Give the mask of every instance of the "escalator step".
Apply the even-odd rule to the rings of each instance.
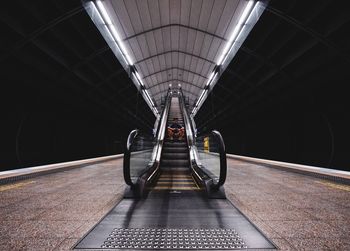
[[[164,147],[163,149],[163,153],[188,153],[188,149],[187,148],[175,147]]]
[[[180,159],[162,159],[161,161],[161,165],[164,166],[188,166],[189,164],[189,160],[187,159],[184,160]]]
[[[167,147],[187,147],[187,144],[184,142],[164,142],[164,146]]]
[[[184,159],[188,160],[189,156],[190,155],[186,152],[187,153],[175,153],[171,152],[173,153],[164,153],[162,154],[162,158],[163,160],[168,159],[180,159],[184,160]]]
[[[170,166],[161,166],[161,169],[165,171],[189,171],[189,167],[187,166],[176,166],[178,167]]]

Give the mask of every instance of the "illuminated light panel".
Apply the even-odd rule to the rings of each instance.
[[[213,81],[217,75],[219,73],[214,71],[213,71],[210,76],[206,85],[206,87],[210,86]]]
[[[133,74],[135,75],[135,77],[138,81],[140,85],[140,86],[144,87],[144,85],[140,76],[136,70]]]
[[[248,15],[252,13],[253,8],[255,1],[251,0],[249,1],[248,1],[247,5],[244,10],[240,18],[231,35],[217,63],[218,65],[222,65],[225,61],[239,34],[243,29],[247,19]]]
[[[97,9],[93,2],[91,2],[92,4],[100,15],[102,16],[102,20],[103,22],[106,26],[114,41],[122,55],[125,62],[129,65],[133,65],[133,62],[128,54],[128,53],[124,45],[121,40],[119,35],[114,26],[110,17],[109,16],[107,11],[102,2],[103,1],[96,1]]]
[[[102,24],[106,25],[106,31],[108,35],[111,39],[116,45],[117,48],[126,64],[132,66],[133,62],[130,57],[127,50],[124,45],[121,38],[116,29],[102,1],[98,0],[95,6],[94,2],[90,2],[92,7],[100,20]],[[154,104],[147,90],[144,89],[145,87],[143,83],[142,79],[136,69],[133,73],[133,75],[136,80],[136,81],[142,88],[141,92],[144,94],[146,102],[148,103],[154,114],[158,115],[159,114],[157,109]]]
[[[260,2],[258,1],[253,0],[249,0],[245,8],[244,9],[242,14],[238,22],[229,38],[225,47],[217,62],[217,66],[223,65],[227,59],[234,46],[239,39],[240,36],[245,29],[245,28],[252,16],[252,14],[259,5]],[[201,94],[198,100],[191,113],[193,117],[200,107],[200,105],[205,98],[204,94],[208,91],[204,89]],[[207,88],[213,83],[214,83],[215,76],[219,73],[214,70],[210,75],[210,76],[206,85],[205,84],[205,88]]]

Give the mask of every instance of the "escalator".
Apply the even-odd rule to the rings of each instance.
[[[168,137],[165,137],[160,165],[161,174],[154,187],[151,189],[158,190],[194,190],[199,189],[195,181],[191,176],[190,167],[188,145],[184,138],[180,139],[172,140]],[[167,124],[170,125],[174,122],[174,119],[177,119],[177,123],[183,127],[184,127],[184,124],[180,109],[179,102],[178,98],[172,98],[171,101]]]
[[[223,141],[219,132],[214,131],[201,135],[196,135],[195,123],[188,113],[181,91],[169,92],[165,106],[155,125],[154,136],[135,130],[130,133],[127,143],[127,149],[124,156],[124,176],[127,186],[123,200],[109,213],[83,238],[76,244],[75,249],[148,250],[225,250],[248,249],[275,249],[274,244],[270,241],[252,224],[245,218],[243,214],[226,199],[225,192],[223,188],[226,178],[226,155]],[[167,137],[166,130],[175,117],[179,119],[179,123],[185,128],[185,137],[181,140],[171,140]]]

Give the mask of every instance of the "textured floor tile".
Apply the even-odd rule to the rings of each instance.
[[[254,211],[258,217],[259,217],[265,221],[276,221],[280,220],[291,221],[304,221],[317,220],[317,218],[313,216],[313,215],[306,212],[300,210],[290,209],[291,210],[285,209],[280,209],[270,208],[270,210],[269,210],[265,208],[265,210],[260,210]]]
[[[0,250],[5,250],[3,251],[10,250],[26,250],[41,251],[45,251],[54,250],[63,240],[64,239],[57,238],[51,239],[53,238],[46,238],[42,239],[38,238],[12,238],[10,239],[1,239],[0,246]]]
[[[23,224],[23,221],[13,221],[15,220],[8,221],[4,220],[6,221],[2,221],[0,225],[0,240],[3,239],[10,239],[11,237],[11,233],[12,233],[17,230],[16,229],[20,227],[21,224]],[[16,237],[15,235],[14,237]],[[0,242],[1,244],[1,240]]]
[[[11,207],[10,209],[9,207],[6,213],[5,210],[0,210],[0,222],[5,221],[22,221],[31,220],[43,213],[46,210],[42,209],[30,209],[18,207]]]
[[[349,240],[350,242],[350,218],[346,218],[348,219],[340,220],[329,220],[328,223],[332,226],[336,228],[340,232],[342,237]]]
[[[350,245],[348,240],[341,239],[337,238],[287,238],[288,242],[295,247],[296,250],[308,250],[312,251],[317,250],[329,250],[346,251],[350,250]]]
[[[37,238],[64,238],[69,236],[75,230],[83,224],[79,221],[56,221],[32,220],[30,221],[26,221],[17,227],[12,226],[9,230],[9,235],[13,238],[30,238],[28,237]]]
[[[324,222],[318,221],[270,221],[269,224],[272,227],[283,237],[287,238],[323,238],[338,237],[342,235],[341,231],[332,226],[331,226]]]
[[[63,251],[72,250],[72,247],[77,243],[79,239],[73,238],[68,238],[66,239],[65,239],[60,243],[52,250],[57,251]]]
[[[280,238],[270,238],[270,239],[278,248],[278,250],[285,251],[296,251],[297,249],[290,244],[287,240]]]
[[[350,250],[343,247],[347,247],[347,240],[346,235],[349,236],[348,221],[350,218],[348,192],[344,191],[322,184],[320,179],[309,177],[304,175],[296,174],[272,168],[262,167],[256,164],[228,160],[229,170],[227,178],[229,185],[225,187],[227,198],[231,200],[235,206],[239,208],[242,212],[268,236],[286,244],[286,250],[294,249],[286,238],[292,239],[296,250],[317,250],[321,249],[332,250]],[[308,239],[311,241],[304,245],[296,245],[297,239]],[[326,238],[328,241],[324,243],[316,242],[321,238]],[[257,190],[252,187],[261,188],[254,194]],[[260,223],[262,220],[268,227]],[[330,238],[334,241],[330,243]],[[334,248],[330,247],[334,244]]]

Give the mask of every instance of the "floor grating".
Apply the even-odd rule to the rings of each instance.
[[[115,228],[109,235],[100,248],[114,249],[149,249],[156,250],[161,249],[165,250],[192,249],[211,249],[209,250],[218,249],[246,249],[247,247],[242,239],[234,229],[223,229],[219,228],[213,229],[193,229],[173,228],[169,229],[165,228]]]

